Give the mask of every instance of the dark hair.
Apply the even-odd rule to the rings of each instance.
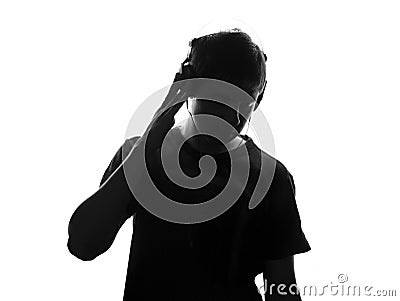
[[[265,66],[266,57],[260,48],[253,42],[248,34],[237,28],[222,31],[193,39],[189,44],[191,47],[191,58],[190,62],[193,66],[196,76],[198,77],[218,79],[235,85],[242,89],[251,95],[257,91],[261,91],[264,86],[266,78],[266,64]]]

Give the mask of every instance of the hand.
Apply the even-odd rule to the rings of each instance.
[[[123,162],[124,167],[129,176],[131,189],[142,189],[139,184],[143,172],[147,169],[145,161],[146,154],[151,156],[153,151],[160,147],[167,132],[171,129],[175,122],[174,118],[176,114],[190,94],[189,81],[183,80],[188,77],[184,70],[183,72],[176,73],[173,83],[165,99],[154,115],[142,136],[138,138],[134,144],[130,149],[129,153]]]
[[[187,68],[181,68],[175,75],[173,83],[171,86],[169,91],[163,102],[154,115],[144,133],[137,141],[133,147],[133,149],[141,145],[141,147],[146,140],[146,148],[153,150],[160,147],[165,136],[175,123],[175,116],[189,95],[190,89],[190,81],[186,81],[184,80],[190,78],[190,70]]]

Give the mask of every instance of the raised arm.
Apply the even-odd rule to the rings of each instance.
[[[142,171],[141,164],[135,164],[142,161],[144,155],[145,149],[150,151],[160,146],[166,134],[171,128],[175,122],[174,117],[185,100],[188,96],[190,84],[185,80],[188,76],[188,72],[187,68],[181,68],[179,72],[175,74],[174,81],[166,97],[160,107],[154,115],[144,134],[136,140],[130,139],[126,141],[131,145],[123,149],[125,150],[132,147],[132,151],[116,169],[111,173],[108,169],[102,179],[102,184],[98,191],[86,200],[76,209],[71,218],[69,223],[68,230],[69,237],[67,245],[70,252],[81,260],[92,260],[107,250],[112,244],[120,228],[126,220],[133,215],[137,202],[134,197],[126,180],[123,164],[130,164],[135,167],[133,170],[134,174],[134,178],[139,178]],[[114,167],[112,163],[109,168],[113,169]]]

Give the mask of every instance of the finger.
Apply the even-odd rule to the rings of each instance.
[[[180,73],[176,73],[173,84],[171,86],[164,100],[161,105],[157,110],[154,115],[145,132],[146,133],[151,129],[155,122],[159,121],[160,117],[173,118],[188,97],[190,93],[190,81],[183,79],[185,75]]]
[[[149,130],[155,126],[164,125],[170,125],[173,121],[174,123],[174,118],[176,114],[182,106],[183,105],[183,101],[182,101],[175,104],[168,108],[163,112],[161,112],[155,116],[154,117],[148,127],[148,131]]]
[[[179,99],[176,99],[176,97],[182,97],[182,93],[186,91],[188,88],[188,81],[180,80],[181,81],[174,82],[171,86],[163,102],[161,107],[166,106],[164,107],[169,107],[176,103]]]
[[[176,73],[174,79],[173,83],[171,86],[167,96],[165,99],[167,101],[169,100],[171,96],[175,96],[178,92],[180,90],[189,90],[189,88],[191,81],[187,80],[191,78],[190,70],[182,65],[181,66],[179,72]],[[171,103],[167,103],[166,105],[172,105]]]
[[[152,128],[158,124],[163,123],[169,124],[173,120],[175,115],[179,110],[183,104],[184,101],[180,101],[168,108],[164,108],[163,110],[159,109],[155,115],[154,114],[153,118],[148,125],[143,135],[146,138],[148,134]]]
[[[188,97],[188,95],[187,90],[186,92],[182,85],[180,89],[175,95],[170,94],[167,96],[162,104],[159,108],[154,115],[153,119],[156,119],[165,113],[165,114],[169,114],[170,110],[175,116],[175,114],[179,109]]]

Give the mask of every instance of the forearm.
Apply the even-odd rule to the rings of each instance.
[[[133,197],[125,178],[122,164],[102,187],[94,194],[82,203],[74,212],[69,222],[68,231],[69,236],[68,247],[72,253],[78,257],[90,260],[107,250],[113,242],[118,231],[122,225],[131,214],[129,209],[132,205]]]
[[[265,264],[265,268],[263,274],[265,297],[265,301],[301,301],[300,295],[297,289],[296,278],[294,270],[294,256],[289,256],[280,259],[274,260],[267,260]]]
[[[265,301],[301,301],[301,297],[299,292],[297,286],[295,279],[291,281],[277,282],[271,282],[270,280],[264,279]]]

